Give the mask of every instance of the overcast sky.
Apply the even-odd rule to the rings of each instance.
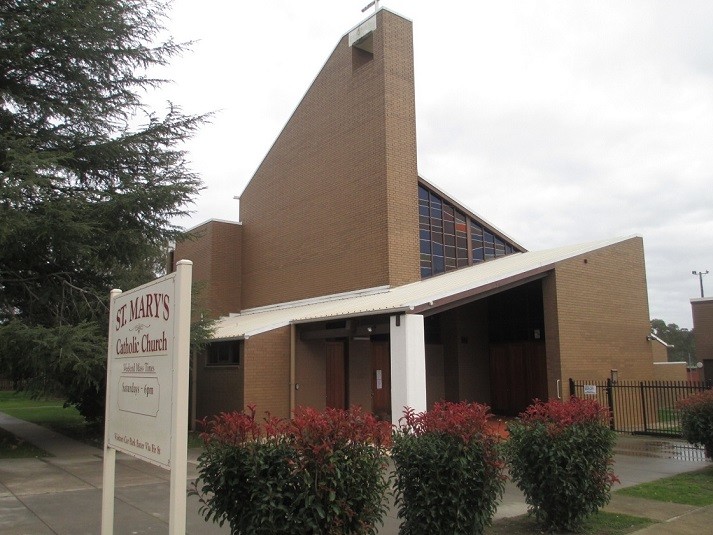
[[[380,5],[414,21],[418,166],[421,175],[500,228],[531,251],[605,238],[641,235],[644,240],[651,317],[691,329],[690,298],[700,296],[698,279],[691,271],[713,269],[713,1],[627,1],[446,1],[392,0]],[[198,40],[192,51],[174,62],[164,75],[175,81],[162,89],[158,97],[180,104],[187,113],[217,111],[214,119],[188,145],[193,168],[202,175],[206,188],[195,202],[193,217],[177,222],[188,228],[210,218],[236,220],[239,195],[341,37],[374,10],[360,13],[369,0],[262,0],[250,2],[175,0],[168,28],[177,40]],[[713,296],[713,273],[703,278],[707,296]]]

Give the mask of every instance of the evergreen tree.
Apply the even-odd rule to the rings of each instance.
[[[34,392],[58,392],[90,418],[103,417],[108,293],[112,287],[127,288],[146,282],[162,269],[165,245],[180,234],[170,220],[181,214],[200,187],[200,178],[187,167],[186,156],[179,146],[206,120],[206,116],[185,115],[170,103],[164,115],[151,112],[142,104],[143,93],[164,83],[148,74],[185,50],[186,46],[169,40],[157,44],[170,4],[161,0],[0,0],[0,371]]]

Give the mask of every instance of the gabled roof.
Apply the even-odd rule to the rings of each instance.
[[[476,299],[543,276],[559,262],[625,241],[632,237],[596,241],[541,251],[533,251],[513,254],[402,286],[373,288],[355,292],[246,310],[240,313],[219,319],[214,332],[213,340],[239,339],[245,338],[288,325],[333,319],[395,313],[419,313],[428,315],[463,302]]]

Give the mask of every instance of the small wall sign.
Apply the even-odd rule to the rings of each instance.
[[[587,395],[596,395],[597,393],[597,386],[595,385],[584,385],[584,394]]]

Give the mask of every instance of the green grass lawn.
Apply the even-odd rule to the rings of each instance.
[[[713,505],[713,465],[700,470],[676,475],[671,477],[618,490],[618,494],[654,500],[698,506]]]
[[[96,427],[87,425],[84,419],[74,407],[64,407],[62,399],[33,399],[22,393],[0,391],[0,411],[14,417],[34,423],[53,430],[63,435],[86,443],[99,448],[103,448],[103,430]],[[27,457],[37,456],[37,452],[25,449],[32,446],[4,433],[15,440],[8,439],[0,441],[0,456]],[[203,442],[198,433],[189,433],[188,442],[188,448],[199,448],[203,446]],[[18,447],[19,443],[23,444],[22,448]],[[23,451],[28,453],[22,456]]]
[[[648,519],[619,514],[608,513],[600,511],[589,518],[584,525],[580,535],[624,535],[644,528],[654,522]],[[485,535],[523,535],[541,532],[533,518],[527,515],[507,518],[496,521],[493,525],[485,530]]]
[[[63,400],[57,399],[33,399],[22,393],[6,392],[0,392],[0,410],[8,415],[46,427],[66,436],[79,440],[97,447],[103,447],[103,430],[87,425],[84,419],[74,407],[63,407]]]
[[[34,446],[30,443],[26,442],[1,428],[0,429],[0,459],[16,458],[46,457],[50,455],[43,450]]]

